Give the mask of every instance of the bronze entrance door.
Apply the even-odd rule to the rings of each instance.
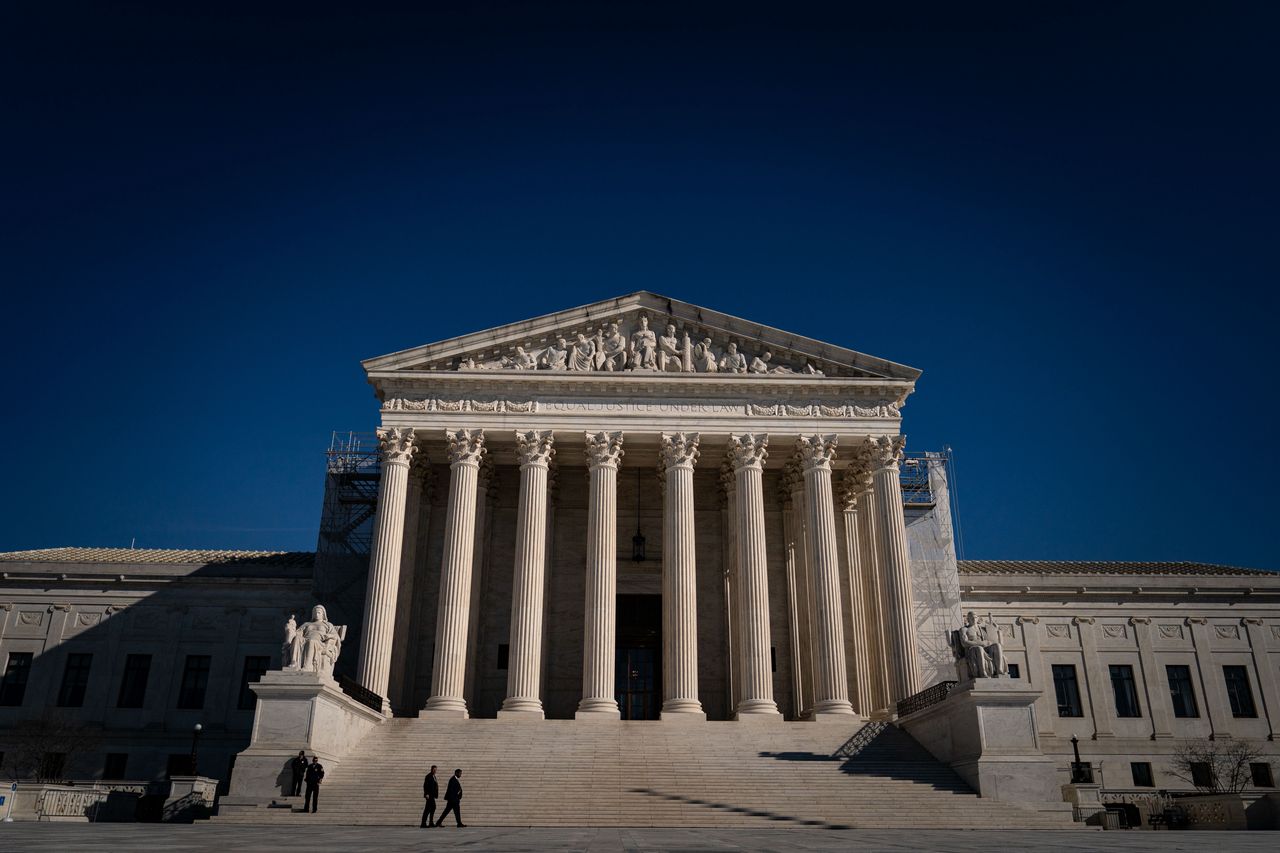
[[[656,595],[618,595],[617,643],[615,661],[616,697],[623,720],[658,720],[661,704],[661,597]]]

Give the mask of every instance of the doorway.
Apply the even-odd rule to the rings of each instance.
[[[616,697],[623,720],[658,720],[661,706],[662,619],[661,596],[626,594],[617,596],[617,642],[615,662]]]

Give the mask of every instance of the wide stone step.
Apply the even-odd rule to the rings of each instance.
[[[464,767],[464,814],[478,826],[695,826],[718,827],[818,825],[878,828],[1070,828],[1070,813],[1019,808],[978,798],[951,769],[939,763],[905,733],[884,724],[754,726],[735,724],[592,723],[580,721],[539,721],[395,719],[376,731],[330,771],[321,792],[321,809],[315,816],[287,809],[243,808],[216,817],[226,823],[302,823],[417,826],[422,811],[421,780],[428,764],[439,764],[442,792],[453,767]]]

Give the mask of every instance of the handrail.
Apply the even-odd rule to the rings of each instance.
[[[350,678],[340,674],[335,674],[335,678],[343,692],[356,701],[381,714],[384,707],[382,697]]]
[[[944,701],[958,682],[953,680],[939,682],[917,693],[898,701],[896,705],[897,716],[901,718],[915,712]]]

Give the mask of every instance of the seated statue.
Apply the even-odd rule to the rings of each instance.
[[[961,682],[973,678],[986,678],[1007,677],[1008,669],[1003,650],[998,626],[991,622],[985,625],[978,625],[974,612],[969,612],[962,627],[952,633],[952,646],[957,658],[957,666]]]
[[[332,679],[334,667],[347,633],[347,626],[336,626],[327,620],[327,612],[323,606],[317,605],[312,609],[311,620],[298,627],[295,617],[291,615],[286,625],[286,636],[283,651],[284,669],[314,672]]]

